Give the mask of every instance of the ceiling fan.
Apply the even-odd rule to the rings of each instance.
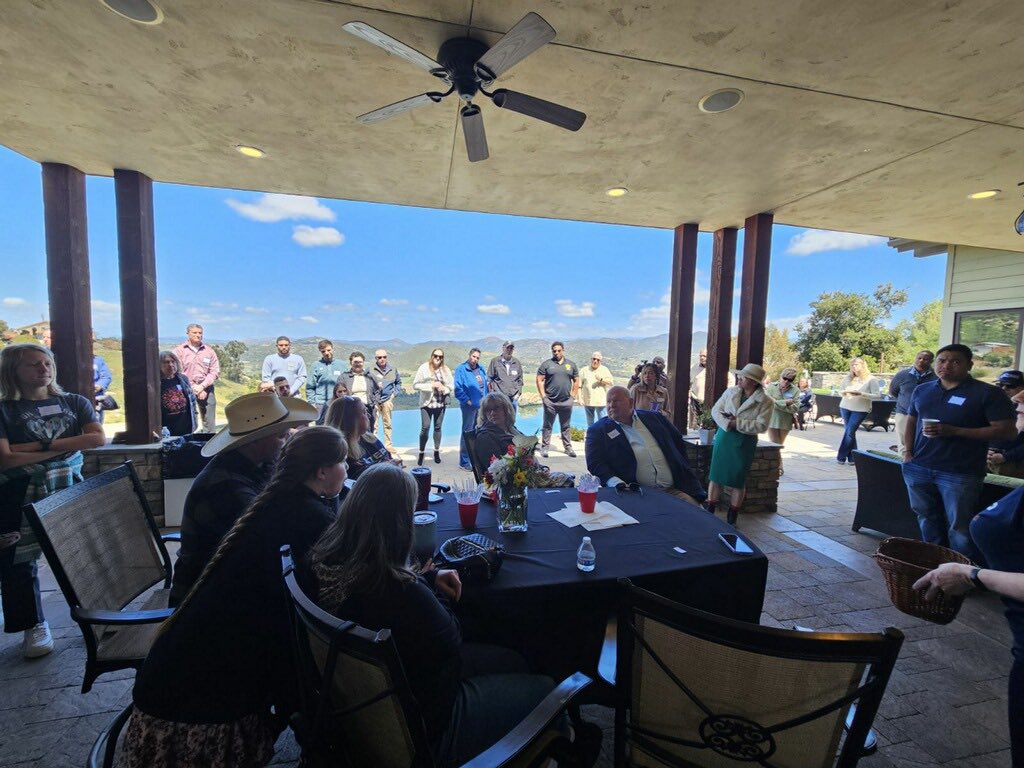
[[[546,100],[502,88],[490,92],[486,90],[501,75],[556,36],[555,30],[538,14],[530,12],[490,48],[483,42],[471,37],[459,37],[446,40],[439,49],[436,61],[394,38],[362,22],[351,22],[344,25],[345,30],[425,70],[449,86],[446,92],[429,91],[380,108],[357,117],[360,123],[373,124],[415,108],[438,103],[455,92],[464,103],[460,111],[469,160],[475,162],[487,159],[489,154],[481,110],[473,100],[479,93],[489,98],[496,107],[521,113],[571,131],[577,131],[587,118],[584,113]]]

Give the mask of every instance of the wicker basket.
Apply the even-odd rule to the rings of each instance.
[[[970,564],[970,560],[959,553],[941,546],[907,538],[891,537],[882,541],[874,558],[882,570],[891,600],[897,609],[909,615],[939,624],[947,624],[954,620],[963,602],[963,596],[955,596],[939,593],[934,599],[926,601],[922,590],[913,590],[913,584],[922,576],[944,563],[951,562]]]

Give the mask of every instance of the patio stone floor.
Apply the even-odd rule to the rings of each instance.
[[[784,627],[801,626],[834,631],[875,631],[891,625],[904,631],[906,639],[875,724],[881,746],[877,754],[860,761],[865,768],[952,766],[963,768],[1005,768],[1010,765],[1006,716],[1006,681],[1009,669],[1011,638],[997,597],[977,594],[967,600],[956,622],[940,627],[900,613],[890,604],[879,569],[870,557],[883,536],[867,531],[850,531],[856,500],[855,469],[835,464],[834,457],[843,426],[825,421],[812,430],[791,433],[784,453],[785,474],[780,485],[779,514],[740,516],[739,528],[769,556],[770,563],[762,624]],[[19,635],[0,636],[0,766],[82,766],[98,730],[129,701],[133,672],[103,675],[89,694],[80,694],[85,646],[48,569],[43,565],[44,608],[55,636],[56,651],[40,660],[22,661]],[[605,727],[605,747],[599,766],[611,766],[611,711],[597,706],[586,708],[586,716]],[[582,444],[576,444],[577,460],[554,451],[548,461],[552,468],[579,473],[585,471]],[[468,476],[457,469],[456,450],[445,449],[442,465],[430,465],[440,481]],[[859,433],[861,448],[887,447],[895,442],[893,434],[877,431]],[[296,765],[297,749],[287,733],[280,741],[274,765]],[[415,454],[408,449],[402,452],[408,465]]]

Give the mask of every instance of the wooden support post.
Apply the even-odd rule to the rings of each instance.
[[[669,398],[673,422],[682,433],[686,435],[688,421],[691,353],[692,346],[694,299],[696,279],[697,240],[699,231],[697,223],[687,223],[675,228],[674,237],[667,367],[671,372]]]
[[[57,362],[58,384],[67,391],[81,394],[92,401],[94,395],[90,279],[88,251],[85,175],[80,171],[64,164],[42,163],[42,173],[51,346]]]
[[[731,383],[731,377],[729,373],[733,290],[735,274],[735,257],[737,233],[736,228],[726,228],[715,231],[712,260],[709,309],[706,372],[705,405],[711,407]]]
[[[133,444],[152,443],[161,426],[155,251],[152,179],[137,171],[114,169],[116,200],[122,327],[122,349],[124,368],[124,406],[126,425],[125,432],[118,436],[118,442]]]
[[[737,364],[741,366],[751,362],[762,364],[764,359],[765,328],[769,279],[770,258],[773,214],[762,213],[746,218],[737,345]]]

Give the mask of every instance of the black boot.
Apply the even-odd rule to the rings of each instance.
[[[715,515],[718,502],[708,499],[703,502],[702,507],[708,512],[713,515]]]
[[[738,517],[738,508],[730,505],[728,509],[727,516],[727,522],[731,525],[736,525]]]
[[[425,455],[423,451],[418,452],[418,457],[417,464],[418,466],[422,466],[424,461],[424,457]]]
[[[439,450],[435,449],[434,452],[434,461],[437,465],[441,463],[441,458]]]

